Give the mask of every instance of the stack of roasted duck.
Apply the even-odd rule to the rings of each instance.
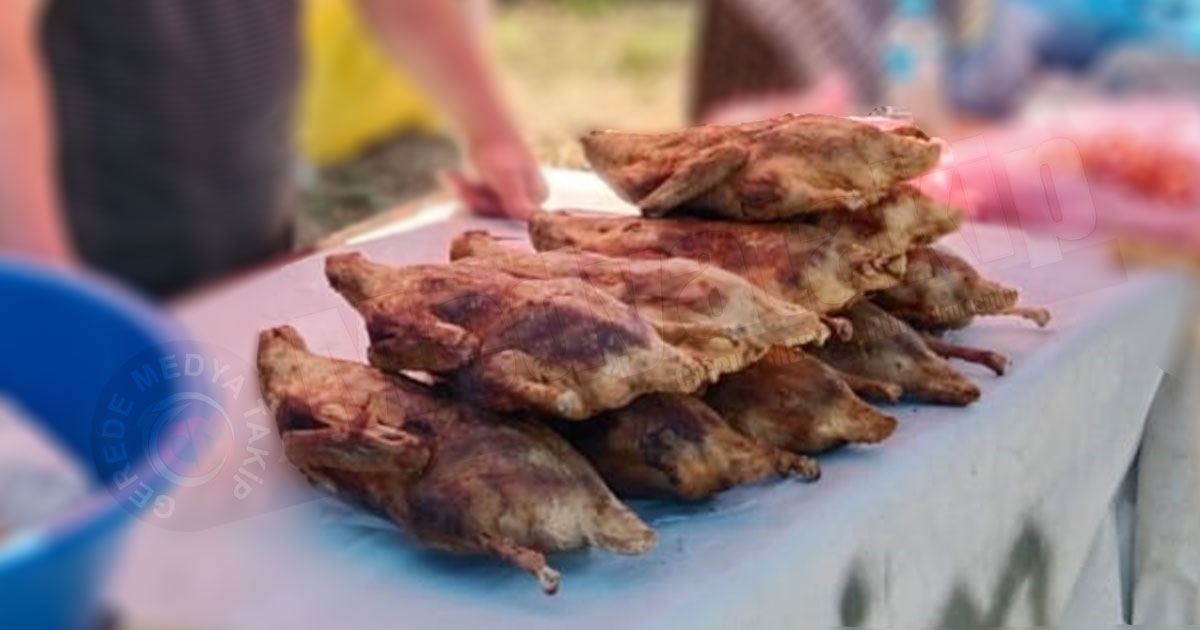
[[[1014,314],[1045,324],[1046,311],[1018,308],[1016,291],[983,279],[967,262],[931,244],[959,225],[959,215],[907,183],[936,165],[940,146],[908,123],[796,116],[734,127],[702,127],[664,135],[597,133],[584,138],[585,153],[600,176],[642,211],[642,217],[541,212],[529,225],[536,253],[483,232],[463,233],[451,246],[451,263],[390,267],[351,253],[328,257],[327,281],[363,315],[370,340],[369,366],[314,356],[290,327],[263,332],[258,366],[263,394],[274,412],[287,456],[310,480],[394,520],[418,539],[438,549],[495,554],[534,574],[548,593],[557,589],[559,577],[543,554],[592,545],[623,553],[644,553],[657,537],[618,497],[664,497],[694,500],[778,474],[817,479],[816,454],[848,444],[878,443],[892,434],[897,420],[863,401],[917,400],[962,405],[978,399],[979,388],[945,359],[958,357],[1003,373],[1008,361],[999,353],[955,345],[939,336],[979,315]]]

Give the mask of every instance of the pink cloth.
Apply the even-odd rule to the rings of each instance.
[[[1069,241],[1098,236],[1127,235],[1200,250],[1200,145],[1200,113],[1193,104],[1143,103],[1104,105],[1030,121],[950,142],[940,169],[922,178],[918,186],[933,196],[965,209],[973,221],[1001,223]],[[1147,192],[1136,177],[1163,175],[1165,189],[1172,194]]]

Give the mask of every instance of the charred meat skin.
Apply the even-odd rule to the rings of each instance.
[[[775,476],[794,475],[807,480],[817,480],[821,471],[816,460],[787,452],[759,442],[736,431],[718,414],[695,396],[656,394],[641,397],[626,408],[607,413],[593,422],[565,427],[572,441],[593,464],[605,480],[622,497],[672,497],[692,501],[705,499],[734,486],[756,482]]]
[[[555,433],[539,423],[502,417],[444,398],[423,385],[360,364],[312,355],[294,328],[284,327],[264,331],[259,338],[258,366],[261,394],[274,415],[287,459],[313,483],[383,515],[425,544],[444,551],[495,555],[533,574],[548,594],[558,590],[560,574],[548,564],[544,554],[593,545],[621,553],[642,553],[653,547],[657,536],[610,492],[590,465]]]
[[[842,372],[858,376],[899,385],[906,396],[917,400],[941,404],[963,406],[978,400],[981,391],[975,383],[952,367],[946,360],[929,348],[921,334],[868,300],[860,300],[842,314],[851,321],[854,329],[854,337],[848,341],[832,340],[823,346],[807,348],[813,355]]]
[[[743,223],[689,219],[652,219],[553,212],[536,213],[529,225],[531,241],[539,252],[571,247],[611,256],[637,258],[687,258],[714,265],[740,276],[775,297],[822,315],[840,310],[864,293],[894,287],[905,276],[905,251],[958,229],[960,214],[912,191],[903,190],[872,208],[854,213],[829,213],[811,222]]]
[[[589,164],[610,186],[649,217],[683,214],[739,221],[773,221],[825,211],[860,210],[881,200],[891,189],[934,168],[940,158],[941,146],[910,125],[893,124],[884,127],[864,121],[820,115],[789,115],[769,120],[732,126],[701,126],[663,134],[639,134],[604,131],[587,134],[581,140]]]
[[[880,442],[891,436],[897,425],[895,418],[879,411],[859,398],[836,370],[803,351],[791,350],[773,353],[747,370],[724,377],[706,392],[705,400],[738,431],[759,441],[795,453],[816,454],[848,444],[871,444]]]
[[[466,232],[455,239],[450,254],[456,265],[474,265],[484,269],[497,269],[525,281],[576,277],[631,306],[670,344],[715,367],[720,373],[737,372],[760,358],[774,345],[789,346],[823,342],[830,332],[818,315],[804,308],[773,297],[735,274],[690,259],[672,258],[657,260],[617,258],[580,250],[537,253],[508,246],[486,232]]]
[[[906,273],[898,285],[879,292],[872,297],[873,301],[916,328],[932,332],[964,328],[978,315],[1011,315],[1026,318],[1043,327],[1049,323],[1050,313],[1044,308],[1021,307],[1017,305],[1019,295],[1017,290],[984,278],[967,261],[944,249],[931,246],[924,246],[908,251]]]
[[[396,268],[374,263],[355,253],[327,257],[325,271],[331,285],[364,316],[371,342],[369,357],[372,364],[386,371],[423,370],[439,374],[456,387],[460,395],[474,403],[500,411],[535,410],[577,420],[626,405],[639,395],[652,392],[691,393],[716,377],[713,367],[666,343],[631,307],[575,278],[523,281],[498,271],[450,265],[418,265]]]

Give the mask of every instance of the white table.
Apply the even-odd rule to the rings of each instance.
[[[141,626],[238,628],[763,627],[1047,625],[1070,619],[1119,624],[1136,576],[1171,584],[1136,596],[1148,612],[1155,597],[1167,597],[1173,607],[1196,590],[1196,575],[1177,576],[1120,562],[1120,540],[1129,540],[1130,527],[1118,527],[1119,487],[1135,457],[1151,407],[1162,417],[1150,434],[1162,450],[1195,451],[1172,437],[1197,435],[1179,391],[1154,402],[1166,369],[1177,386],[1192,373],[1173,371],[1193,299],[1190,281],[1180,275],[1121,270],[1098,238],[1064,247],[1060,262],[1033,268],[1025,261],[1026,235],[988,226],[974,231],[988,274],[1022,288],[1025,302],[1050,306],[1055,320],[1047,331],[1008,319],[983,320],[956,336],[964,342],[1005,351],[1014,360],[1011,372],[1001,379],[964,365],[983,387],[983,400],[966,409],[906,405],[893,408],[902,425],[881,448],[846,450],[823,458],[824,478],[814,485],[783,481],[739,488],[700,506],[642,503],[634,506],[661,533],[658,549],[640,558],[585,552],[554,558],[565,577],[560,595],[546,598],[526,575],[490,560],[448,558],[419,548],[383,525],[295,484],[294,474],[276,458],[271,474],[249,503],[214,498],[211,510],[228,522],[193,532],[175,532],[148,523],[137,526],[112,591],[115,601]],[[250,370],[255,334],[263,327],[292,323],[318,351],[351,359],[364,357],[365,335],[357,317],[324,283],[318,256],[255,276],[180,306],[179,314],[199,338],[243,357]],[[448,239],[466,228],[518,235],[520,224],[469,218],[440,207],[404,225],[365,237],[355,246],[374,258],[395,263],[444,260]],[[555,206],[612,205],[590,177],[567,175],[554,177]],[[1143,561],[1191,547],[1195,519],[1189,516],[1165,547],[1148,539],[1162,519],[1140,525]],[[1179,478],[1176,495],[1195,492],[1194,468],[1175,474],[1143,455],[1142,475]],[[948,244],[967,252],[966,240],[953,237]]]

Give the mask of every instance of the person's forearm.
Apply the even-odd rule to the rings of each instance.
[[[523,140],[505,105],[481,46],[458,0],[358,0],[366,17],[385,46],[430,89],[458,124],[466,140],[466,153],[475,174],[472,178],[449,177],[468,207],[481,214],[498,214],[516,218],[527,218],[546,200],[547,188],[535,158]]]
[[[478,39],[469,27],[463,8],[457,0],[358,0],[366,18],[386,48],[418,76],[456,121],[469,141],[479,141],[495,135],[514,136],[518,134],[494,79]]]
[[[69,242],[59,213],[55,182],[50,110],[46,84],[37,48],[33,16],[13,16],[0,11],[5,19],[0,26],[0,249],[59,263],[71,257]]]

